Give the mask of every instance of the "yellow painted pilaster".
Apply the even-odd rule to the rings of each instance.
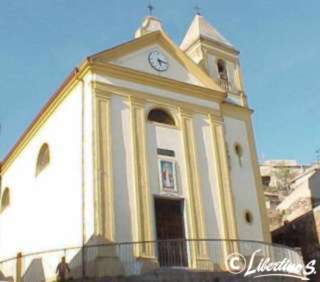
[[[99,235],[110,241],[114,241],[114,231],[115,227],[114,212],[114,208],[112,172],[112,159],[111,136],[111,125],[110,102],[110,95],[107,93],[94,92],[94,151],[95,161],[94,165],[95,169],[95,187],[94,191],[95,203],[95,231],[96,235]]]
[[[215,164],[219,197],[221,197],[221,208],[223,219],[223,221],[226,225],[224,229],[224,233],[227,239],[237,239],[237,228],[235,218],[235,213],[234,200],[232,192],[230,176],[229,172],[228,159],[224,134],[224,129],[222,121],[217,120],[217,118],[211,114],[209,114],[209,118],[211,126],[213,146],[216,165]]]
[[[237,228],[235,218],[235,212],[234,201],[232,193],[230,179],[228,163],[224,134],[223,124],[221,120],[218,120],[216,116],[209,114],[209,119],[211,127],[212,136],[213,152],[213,158],[215,161],[215,169],[216,181],[218,196],[218,201],[220,209],[220,215],[222,226],[221,235],[223,239],[237,239]],[[230,252],[235,251],[235,246],[230,244],[229,242],[225,241],[223,247],[224,256],[227,256]]]
[[[133,158],[133,166],[135,201],[135,208],[136,228],[135,241],[152,241],[151,214],[151,199],[149,185],[149,177],[147,159],[146,134],[145,131],[145,100],[136,97],[130,96],[129,99],[130,105],[132,138]],[[135,254],[137,257],[148,258],[154,257],[153,245],[149,244],[136,245]]]
[[[201,191],[201,186],[198,171],[196,148],[192,116],[192,112],[185,109],[180,108],[180,119],[182,138],[185,157],[185,164],[187,183],[188,200],[186,204],[188,213],[188,234],[189,239],[206,239],[206,232],[205,227],[204,214]],[[212,268],[212,264],[208,257],[208,251],[206,242],[197,242],[191,243],[191,266],[207,270]]]
[[[22,253],[18,253],[16,257],[16,282],[21,282],[23,280],[22,269],[23,265],[22,267]]]

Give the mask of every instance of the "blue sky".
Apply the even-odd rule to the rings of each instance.
[[[295,159],[306,164],[315,160],[315,150],[320,147],[320,81],[319,77],[320,55],[320,19],[319,15],[320,5],[319,0],[283,0],[279,1],[271,0],[177,1],[154,0],[150,2],[155,6],[155,15],[163,21],[165,30],[176,43],[180,42],[194,14],[194,6],[199,5],[205,18],[241,51],[241,61],[249,104],[256,111],[253,118],[258,152],[260,159]],[[0,138],[0,160],[4,157],[33,118],[71,70],[86,56],[130,40],[145,15],[149,1],[83,0],[72,1],[68,0],[31,0],[17,1],[1,0],[0,8],[0,122],[2,126]]]

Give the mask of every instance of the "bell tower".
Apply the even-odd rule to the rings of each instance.
[[[227,92],[227,99],[231,102],[238,104],[242,106],[247,106],[246,97],[244,92],[239,59],[239,51],[234,48],[232,44],[228,41],[212,26],[208,23],[200,13],[197,13],[194,18],[180,46],[180,47],[192,60],[203,68],[209,75],[215,81]]]

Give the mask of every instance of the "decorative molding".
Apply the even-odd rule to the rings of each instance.
[[[211,39],[212,38],[209,39],[203,36],[200,36],[200,38],[194,41],[184,52],[188,53],[191,49],[198,45],[206,46],[206,48],[213,48],[218,51],[223,52],[227,54],[231,57],[236,58],[239,56],[240,52],[234,48],[227,45],[218,41]]]
[[[223,49],[213,45],[203,40],[200,40],[196,41],[190,46],[186,52],[186,54],[190,55],[190,57],[194,51],[200,48],[203,50],[203,56],[210,54],[214,56],[218,56],[223,58],[227,60],[228,61],[235,63],[239,61],[239,57],[237,54],[233,54]]]
[[[209,88],[214,89],[218,92],[222,92],[220,88],[201,68],[201,67],[194,63],[180,48],[175,45],[172,41],[164,32],[160,31],[156,31],[146,35],[115,47],[102,52],[95,54],[87,59],[94,62],[101,60],[106,61],[110,61],[145,47],[153,45],[157,43],[162,47],[186,69],[202,82],[205,87]]]
[[[134,178],[135,209],[135,220],[136,228],[134,241],[152,241],[151,210],[151,199],[149,183],[149,176],[147,160],[146,135],[145,130],[145,100],[138,97],[129,96],[131,123],[131,130],[133,154],[133,162],[132,166]],[[137,245],[134,251],[136,257],[150,258],[154,257],[154,253],[153,246],[145,244]]]
[[[221,105],[221,110],[222,116],[227,116],[236,119],[241,120],[247,122],[245,121],[251,120],[251,115],[253,112],[253,110],[249,108],[245,107],[235,104],[229,103],[224,101]]]
[[[180,117],[182,140],[185,158],[185,168],[186,172],[188,203],[187,207],[188,215],[188,237],[192,239],[197,239],[206,238],[206,233],[202,200],[200,178],[198,174],[196,145],[195,140],[192,116],[193,112],[187,109],[180,108]],[[212,268],[209,262],[207,246],[205,242],[191,247],[191,259],[193,267],[200,267],[204,269]]]
[[[137,83],[144,85],[148,85],[153,87],[175,92],[180,93],[187,96],[190,96],[206,100],[215,102],[220,103],[226,98],[226,94],[223,90],[199,86],[179,81],[164,77],[159,76],[141,71],[128,68],[110,63],[97,61],[93,64],[92,68],[95,73],[106,75],[116,78]]]
[[[228,239],[238,239],[236,220],[235,213],[234,199],[231,186],[231,181],[229,171],[227,154],[225,141],[224,134],[224,126],[222,122],[217,122],[214,116],[210,115],[208,117],[211,127],[211,131],[213,150],[214,155],[213,158],[216,162],[215,167],[216,182],[220,209],[221,220],[223,228],[222,230],[222,237]],[[229,251],[231,246],[225,245],[224,249],[226,255]]]
[[[101,235],[110,241],[114,241],[115,237],[114,201],[113,196],[113,181],[112,160],[111,127],[110,96],[93,91],[94,99],[93,109],[94,135],[94,152],[93,150],[94,158],[94,192],[95,214],[94,218],[96,235]]]
[[[178,112],[178,107],[170,104],[165,105],[161,103],[153,101],[146,100],[146,103],[148,103],[146,110],[146,116],[145,114],[146,120],[147,122],[156,124],[159,126],[170,128],[174,128],[176,129],[180,128],[179,120],[177,112]],[[169,114],[174,121],[174,125],[170,124],[161,123],[154,121],[150,121],[148,118],[149,113],[154,109],[160,109]]]
[[[93,84],[94,89],[98,90],[102,93],[112,93],[120,96],[129,97],[135,97],[143,99],[148,103],[154,104],[161,108],[167,109],[168,108],[178,110],[181,106],[185,110],[195,113],[206,114],[210,113],[215,116],[215,120],[222,120],[221,112],[218,110],[203,106],[193,104],[186,102],[181,101],[171,98],[163,97],[137,90],[133,90],[125,87],[117,86],[101,82],[94,81]]]
[[[240,96],[241,104],[242,106],[247,108],[248,106],[247,97],[243,91],[241,91],[239,92]]]

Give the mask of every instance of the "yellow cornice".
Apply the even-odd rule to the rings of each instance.
[[[33,136],[34,136],[49,117],[68,95],[75,86],[79,80],[83,78],[84,75],[90,71],[89,67],[88,62],[84,62],[79,68],[75,68],[68,76],[57,90],[33,120],[29,126],[23,133],[13,147],[9,152],[1,163],[1,170],[0,172],[2,176],[29,142]]]
[[[214,116],[216,121],[221,121],[221,115],[220,111],[212,108],[193,104],[186,102],[181,101],[171,98],[163,97],[152,94],[142,91],[130,89],[125,87],[117,86],[106,83],[101,82],[93,81],[93,88],[100,93],[105,93],[110,96],[110,93],[126,97],[130,97],[130,99],[140,99],[147,102],[156,104],[160,106],[174,108],[178,110],[182,107],[186,110],[194,113],[205,114],[205,115],[210,114]]]
[[[206,44],[207,45],[224,50],[224,51],[232,54],[236,56],[237,56],[241,53],[236,49],[220,42],[211,40],[204,37],[200,37],[200,41]]]
[[[164,32],[160,31],[156,31],[133,40],[102,52],[101,52],[89,57],[89,59],[95,62],[99,60],[110,61],[126,55],[138,49],[144,48],[144,47],[158,43],[162,47],[174,58],[182,65],[188,70],[198,79],[202,82],[205,87],[210,88],[219,92],[223,92],[219,85],[214,82],[201,68],[201,67],[194,63],[183,51],[178,48]]]
[[[105,60],[113,60],[126,55],[135,50],[151,44],[155,43],[155,41],[159,36],[159,31],[149,33],[140,37],[116,46],[112,48],[102,51],[91,56],[87,59],[94,61],[98,59],[102,58]]]
[[[159,88],[191,96],[198,98],[216,102],[220,103],[224,100],[226,95],[224,92],[211,89],[182,82],[163,77],[158,76],[140,71],[124,67],[109,63],[101,62],[94,62],[91,67],[94,72],[111,76],[120,79],[151,86],[157,88]]]
[[[202,36],[196,40],[183,52],[188,53],[197,45],[202,45],[206,46],[210,48],[210,47],[215,49],[228,54],[233,57],[239,57],[237,56],[241,53],[236,49],[234,48],[217,41],[211,40],[213,39],[208,39]]]
[[[249,108],[234,104],[224,101],[225,102],[221,103],[221,111],[223,115],[224,116],[228,116],[237,119],[245,121],[247,121],[251,119],[251,115],[253,112],[253,110]]]
[[[161,32],[160,32],[162,36],[160,39],[164,42],[164,46],[162,47],[168,47],[171,54],[173,54],[176,59],[178,60],[193,74],[207,87],[217,90],[220,92],[224,92],[220,86],[215,83],[201,67],[193,62],[181,49],[177,47],[165,33]]]

